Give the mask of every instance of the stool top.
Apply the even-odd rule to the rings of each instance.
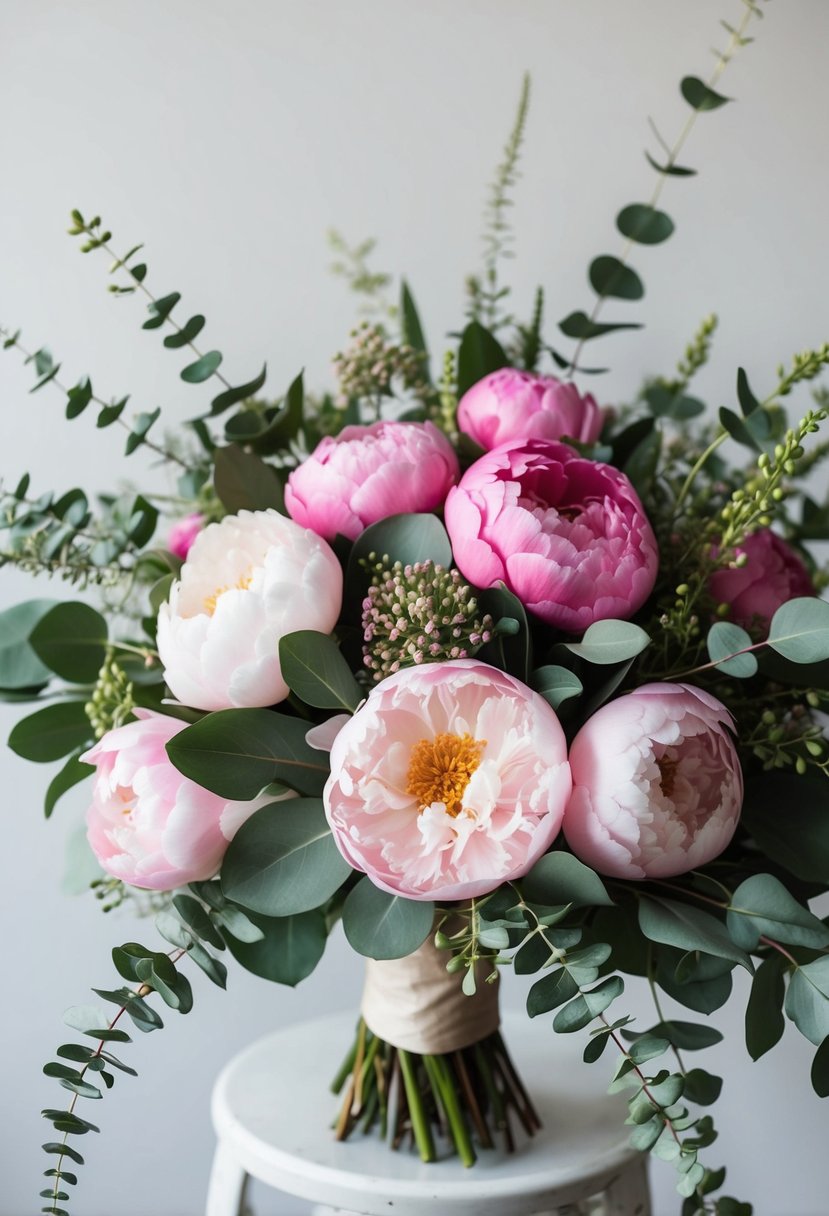
[[[583,1064],[584,1035],[556,1035],[547,1021],[508,1016],[504,1020],[505,1041],[540,1114],[544,1128],[531,1139],[516,1127],[516,1151],[479,1150],[477,1164],[468,1170],[453,1156],[427,1165],[408,1147],[394,1151],[376,1135],[356,1133],[345,1143],[336,1142],[330,1126],[339,1104],[328,1088],[351,1042],[356,1020],[354,1013],[341,1013],[283,1029],[260,1039],[231,1060],[219,1076],[213,1092],[212,1114],[217,1136],[249,1174],[283,1191],[336,1207],[389,1216],[447,1216],[503,1216],[540,1210],[557,1192],[594,1177],[599,1183],[640,1155],[629,1147],[624,1095],[607,1095],[608,1070],[600,1064]]]

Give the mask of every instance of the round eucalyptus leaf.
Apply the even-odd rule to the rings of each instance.
[[[430,901],[412,900],[380,890],[365,876],[347,896],[343,909],[343,926],[347,940],[357,953],[373,959],[397,959],[411,954],[424,942],[431,932],[434,916],[434,903]]]
[[[814,663],[829,659],[829,603],[814,597],[798,597],[783,604],[773,616],[769,631],[768,644],[781,655],[797,663]]]
[[[756,674],[758,667],[757,659],[753,653],[740,653],[749,649],[753,644],[752,639],[745,630],[733,623],[725,621],[718,621],[710,628],[707,639],[707,646],[710,659],[721,671],[738,678],[749,678]]]

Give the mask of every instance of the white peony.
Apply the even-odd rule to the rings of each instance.
[[[172,585],[169,601],[159,610],[157,645],[169,689],[182,704],[209,711],[227,708],[270,706],[289,695],[279,664],[278,648],[281,637],[303,628],[330,634],[336,623],[342,603],[342,571],[334,552],[322,538],[273,510],[241,512],[206,527],[197,537],[182,568],[180,579]]]

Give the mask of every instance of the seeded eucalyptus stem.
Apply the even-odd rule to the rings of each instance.
[[[762,15],[755,0],[742,0],[745,9],[738,27],[729,30],[730,38],[725,51],[719,54],[716,65],[705,83],[708,89],[714,88],[736,52],[744,43],[744,36],[752,17]],[[672,146],[668,145],[656,134],[667,156],[666,166],[669,170],[674,167],[687,140],[695,125],[699,110],[693,107]],[[654,210],[661,197],[668,174],[660,171],[647,205]],[[587,337],[582,337],[578,341],[567,372],[569,379],[578,369],[579,358]],[[603,291],[598,294],[589,318],[590,326],[595,323],[607,298],[607,292]],[[619,260],[623,265],[627,264],[634,242],[632,238],[628,238],[621,249]]]

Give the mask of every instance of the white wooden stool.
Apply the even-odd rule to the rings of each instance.
[[[606,1094],[607,1067],[582,1063],[583,1035],[558,1036],[549,1025],[512,1015],[505,1018],[505,1039],[543,1120],[543,1130],[531,1139],[516,1133],[516,1151],[480,1150],[475,1167],[466,1170],[455,1157],[425,1165],[412,1150],[393,1151],[375,1136],[357,1133],[346,1143],[337,1143],[329,1126],[338,1104],[328,1087],[350,1043],[356,1020],[353,1013],[334,1015],[269,1034],[235,1057],[220,1074],[213,1092],[212,1117],[218,1140],[209,1187],[206,1216],[241,1216],[249,1177],[318,1204],[317,1216],[334,1211],[372,1216],[569,1216],[602,1211],[608,1216],[651,1216],[646,1160],[628,1146],[624,1096]],[[602,1194],[604,1207],[587,1201]]]

